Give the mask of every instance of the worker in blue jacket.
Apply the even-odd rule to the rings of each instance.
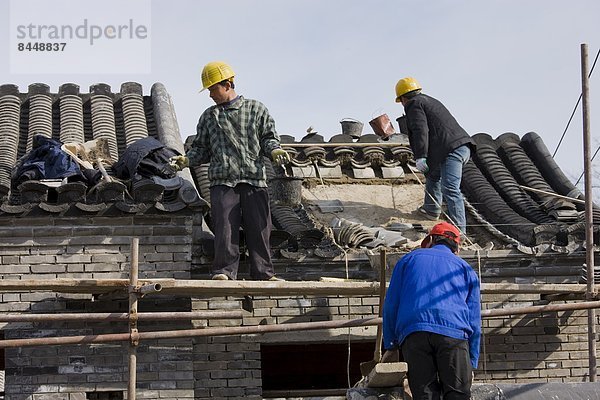
[[[408,365],[408,382],[415,400],[439,400],[443,394],[443,400],[468,400],[470,396],[473,370],[478,364],[481,327],[480,313],[480,287],[478,278],[472,267],[457,255],[460,243],[460,233],[455,226],[445,221],[434,226],[422,242],[421,248],[408,253],[398,261],[392,274],[383,309],[383,328],[384,346],[385,350],[401,349],[403,357]]]

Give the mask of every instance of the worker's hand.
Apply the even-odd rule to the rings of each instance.
[[[420,158],[416,160],[416,167],[419,172],[424,173],[428,172],[429,170],[429,168],[426,161],[426,158]]]
[[[271,153],[271,157],[273,161],[280,165],[286,164],[290,162],[290,157],[286,150],[279,148],[274,150]]]
[[[180,171],[189,166],[189,159],[185,156],[180,155],[178,156],[174,156],[170,158],[170,165],[177,169],[179,171]]]

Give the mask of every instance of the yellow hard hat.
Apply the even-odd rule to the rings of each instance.
[[[422,88],[415,78],[409,77],[401,79],[397,82],[395,89],[396,93],[396,101],[397,103],[401,102],[400,97],[412,91],[422,89]]]
[[[201,77],[203,86],[202,91],[217,83],[227,80],[233,81],[234,76],[235,74],[233,70],[227,63],[220,61],[214,61],[216,62],[211,62],[205,65],[202,71]]]

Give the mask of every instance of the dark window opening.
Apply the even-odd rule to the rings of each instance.
[[[262,391],[292,390],[296,391],[322,389],[340,389],[348,387],[347,369],[348,349],[347,343],[325,343],[319,344],[267,345],[261,345]],[[352,342],[350,350],[350,381],[352,386],[361,379],[360,363],[373,359],[374,347],[374,342]]]
[[[86,399],[91,400],[123,400],[124,398],[124,393],[121,391],[103,391],[101,392],[90,392],[86,393]]]

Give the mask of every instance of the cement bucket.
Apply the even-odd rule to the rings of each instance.
[[[387,114],[381,114],[381,115],[372,119],[369,123],[373,129],[374,133],[381,137],[381,138],[386,139],[395,133],[395,130]]]
[[[342,128],[342,134],[348,135],[356,139],[360,137],[362,133],[363,129],[363,123],[357,120],[350,118],[345,118],[340,121]]]
[[[303,179],[299,177],[275,177],[270,180],[269,185],[271,187],[272,199],[275,204],[289,206],[297,206],[301,204],[302,190],[302,183]]]
[[[396,120],[399,126],[399,129],[400,133],[408,135],[408,129],[407,125],[406,116],[404,115],[399,117]]]

